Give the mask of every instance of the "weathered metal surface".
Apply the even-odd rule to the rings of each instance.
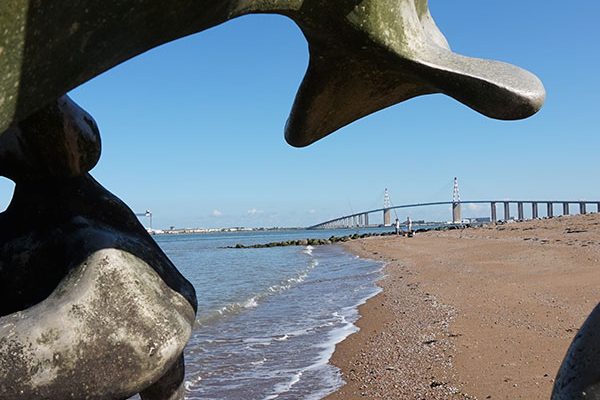
[[[96,251],[74,267],[61,281],[48,298],[32,307],[3,317],[0,327],[0,392],[4,399],[121,399],[129,397],[151,386],[178,360],[189,337],[195,317],[194,311],[186,299],[168,287],[156,272],[143,260],[126,251],[108,248]]]
[[[557,375],[552,395],[552,400],[581,400],[600,399],[600,305],[597,305],[578,332],[571,345]]]
[[[310,44],[310,64],[286,126],[286,138],[293,146],[305,146],[357,119],[386,107],[423,94],[444,93],[493,118],[508,119],[526,118],[536,112],[544,102],[545,92],[540,80],[528,72],[504,63],[464,57],[453,53],[431,17],[426,0],[176,0],[167,3],[155,0],[124,1],[71,1],[67,2],[8,0],[0,7],[0,69],[0,132],[75,87],[112,67],[153,47],[249,13],[277,13],[286,15],[298,23]]]
[[[31,117],[11,126],[0,138],[0,175],[7,177],[16,181],[55,177],[55,178],[80,176],[94,167],[99,159],[101,150],[100,135],[95,122],[92,117],[65,95],[36,113]]]
[[[92,179],[88,173],[100,156],[99,134],[94,120],[64,95],[12,127],[0,137],[0,174],[16,181],[15,193],[7,210],[0,214],[0,399],[122,399],[143,391],[145,399],[182,398],[183,362],[182,351],[190,336],[195,318],[196,299],[193,287],[180,274],[126,206]]]
[[[297,96],[286,127],[286,138],[293,146],[305,146],[362,117],[386,107],[422,94],[443,93],[492,118],[509,119],[525,118],[541,108],[545,95],[541,82],[530,73],[504,63],[468,58],[453,53],[430,15],[427,0],[140,0],[132,1],[110,0],[4,0],[0,5],[0,174],[17,182],[10,208],[0,215],[0,399],[122,399],[139,392],[144,400],[183,398],[183,348],[190,335],[196,310],[196,293],[140,225],[132,211],[87,174],[100,157],[100,136],[94,120],[64,94],[117,64],[154,47],[249,13],[278,13],[294,19],[306,36],[310,50],[309,68]]]

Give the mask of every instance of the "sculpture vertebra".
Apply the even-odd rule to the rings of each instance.
[[[427,0],[179,0],[166,3],[158,0],[57,2],[34,0],[7,0],[0,5],[0,153],[0,174],[16,181],[16,193],[10,206],[0,219],[0,397],[8,399],[29,398],[66,399],[121,399],[140,391],[143,399],[180,399],[183,395],[183,347],[191,333],[196,305],[195,292],[142,228],[131,211],[87,174],[100,157],[100,136],[93,120],[64,95],[69,90],[120,63],[158,45],[250,13],[278,13],[292,18],[302,29],[310,45],[311,61],[286,128],[286,138],[293,146],[305,146],[366,115],[418,95],[440,92],[451,96],[486,115],[502,119],[526,118],[539,110],[546,94],[538,78],[509,64],[467,58],[452,53],[430,15]]]

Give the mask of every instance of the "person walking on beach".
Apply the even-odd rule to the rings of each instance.
[[[407,225],[407,230],[409,234],[412,233],[412,221],[410,217],[411,216],[407,216],[406,227]]]
[[[399,235],[400,233],[400,223],[398,218],[396,218],[395,223],[395,231],[396,235]]]

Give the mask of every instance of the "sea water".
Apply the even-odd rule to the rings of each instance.
[[[320,399],[343,385],[338,369],[328,363],[336,344],[358,329],[353,324],[358,318],[357,307],[379,291],[375,283],[381,274],[382,264],[351,255],[339,246],[298,246],[252,249],[236,249],[224,248],[240,243],[245,245],[290,240],[346,235],[355,231],[272,231],[258,232],[154,236],[157,242],[181,272],[196,288],[199,303],[197,319],[192,336],[185,350],[186,366],[186,399]]]

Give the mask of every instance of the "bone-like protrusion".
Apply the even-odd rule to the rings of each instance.
[[[103,249],[92,254],[68,274],[49,297],[35,306],[0,318],[0,398],[7,399],[111,399],[127,398],[153,384],[177,362],[191,334],[195,313],[189,302],[166,285],[160,277],[146,262],[132,254],[118,249]]]
[[[176,7],[167,7],[163,1],[140,2],[80,2],[66,10],[56,2],[24,1],[9,10],[0,9],[0,26],[7,26],[0,34],[0,132],[77,86],[112,67],[147,50],[172,40],[207,29],[228,20],[251,13],[278,13],[290,17],[301,27],[309,43],[311,58],[309,70],[297,97],[286,128],[286,138],[293,146],[305,146],[364,116],[418,95],[433,93],[444,93],[493,118],[510,119],[526,118],[540,108],[545,96],[544,88],[535,76],[505,64],[473,59],[453,54],[430,14],[427,0],[252,0],[179,0]]]
[[[597,305],[579,330],[568,350],[556,377],[552,395],[552,400],[577,400],[600,399],[600,305]]]
[[[92,169],[98,161],[101,153],[101,143],[99,131],[94,119],[67,96],[65,95],[49,104],[24,120],[8,129],[0,138],[0,174],[16,181],[53,178],[64,178],[81,176]]]

